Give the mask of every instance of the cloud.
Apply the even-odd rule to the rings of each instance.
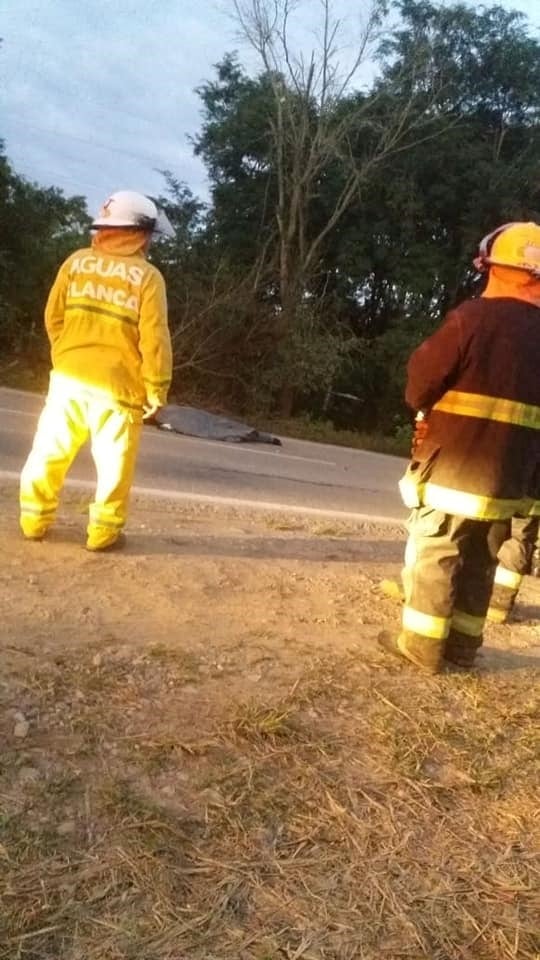
[[[200,103],[193,88],[212,73],[212,64],[234,45],[227,35],[227,21],[207,0],[179,4],[164,0],[142,3],[126,0],[120,5],[101,0],[78,6],[67,0],[44,6],[22,0],[10,10],[3,27],[4,43],[0,63],[2,77],[3,129],[8,155],[17,170],[39,181],[89,196],[90,204],[96,207],[110,190],[123,186],[156,193],[164,183],[155,169],[170,169],[196,192],[206,192],[205,170],[194,155],[186,135],[195,133],[200,125]]]
[[[169,169],[200,195],[207,195],[205,171],[186,138],[199,130],[201,104],[193,89],[213,74],[213,65],[238,44],[232,20],[224,12],[232,7],[230,0],[221,0],[221,7],[212,0],[141,0],[95,0],[90,4],[77,4],[70,0],[45,3],[40,0],[18,0],[4,13],[0,57],[1,108],[7,152],[17,171],[42,183],[87,196],[91,210],[98,207],[109,191],[122,186],[156,194],[164,184],[156,169]],[[519,7],[534,18],[537,0],[522,0],[521,4],[508,0],[508,8]],[[334,0],[345,11],[350,9],[348,0]],[[306,26],[305,37],[311,44],[312,34]],[[316,0],[305,0],[306,10]]]

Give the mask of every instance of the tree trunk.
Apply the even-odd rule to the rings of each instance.
[[[295,387],[289,383],[282,385],[277,402],[277,411],[280,417],[286,418],[290,418],[292,415],[296,393]]]

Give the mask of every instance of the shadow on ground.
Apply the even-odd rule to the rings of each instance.
[[[383,541],[338,537],[334,538],[321,536],[290,537],[231,535],[207,535],[171,536],[160,533],[152,534],[129,533],[121,553],[131,557],[168,556],[223,558],[241,558],[249,560],[308,560],[312,562],[357,562],[400,563],[403,553],[403,541]],[[58,527],[50,532],[45,543],[84,546],[84,535],[74,527]]]

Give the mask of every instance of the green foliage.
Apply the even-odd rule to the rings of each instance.
[[[65,198],[59,189],[41,187],[16,174],[2,151],[0,158],[0,220],[3,225],[0,237],[0,347],[6,360],[25,354],[27,359],[38,364],[46,360],[47,350],[42,330],[43,309],[48,291],[60,263],[81,241],[89,222],[83,197]]]
[[[273,116],[273,101],[270,80],[265,74],[253,79],[248,76],[233,55],[226,55],[216,69],[217,79],[200,85],[198,91],[203,107],[203,121],[200,134],[194,141],[195,153],[203,159],[207,167],[211,185],[212,205],[210,224],[215,238],[223,248],[234,251],[235,264],[250,266],[270,242],[275,231],[274,212],[277,188],[272,161],[271,123]]]
[[[412,428],[409,424],[396,427],[393,433],[366,432],[355,429],[345,429],[337,428],[332,420],[327,420],[304,413],[294,418],[260,418],[258,424],[259,428],[284,437],[292,437],[309,441],[361,449],[406,458],[410,455],[412,439]]]

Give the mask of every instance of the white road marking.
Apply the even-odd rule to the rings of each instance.
[[[159,488],[144,487],[134,485],[131,491],[133,496],[141,496],[158,499],[211,504],[229,507],[259,510],[291,514],[375,523],[402,527],[405,523],[405,517],[393,517],[373,515],[359,512],[345,511],[320,508],[299,506],[270,501],[260,501],[212,495],[199,494],[185,491],[176,491]],[[68,478],[65,482],[65,486],[80,489],[95,490],[95,483]],[[0,479],[19,480],[20,474],[16,472],[0,470]]]
[[[17,388],[4,387],[0,387],[0,393],[14,394],[23,397],[34,397],[44,399],[44,395],[37,392],[17,389]]]
[[[21,437],[21,429],[14,426],[7,427],[2,425],[1,434],[14,434],[20,437]]]
[[[29,417],[34,418],[39,415],[39,411],[32,412],[30,411],[24,411],[6,407],[0,407],[0,413],[7,413],[12,415],[16,415]]]
[[[269,456],[274,458],[295,460],[313,464],[329,466],[333,467],[337,466],[336,462],[297,455],[283,453],[281,448],[276,445],[272,451],[256,449],[248,442],[229,442],[195,437],[183,434],[177,434],[173,431],[163,430],[159,430],[154,433],[143,433],[144,436],[149,436],[161,437],[162,434],[171,433],[185,441],[192,441],[198,445],[201,444],[209,445],[216,449],[221,448],[237,451],[242,453]]]

